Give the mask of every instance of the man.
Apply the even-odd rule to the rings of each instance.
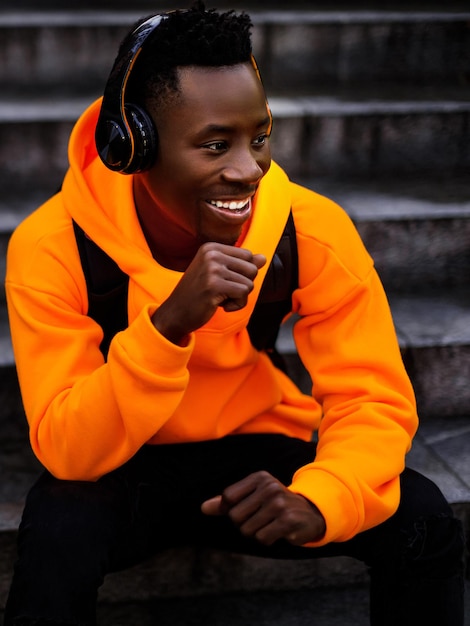
[[[70,140],[70,167],[60,192],[23,222],[10,240],[6,286],[15,356],[34,451],[46,469],[28,496],[19,535],[19,551],[4,624],[95,624],[96,592],[106,573],[132,565],[170,545],[201,544],[275,557],[304,558],[344,554],[366,561],[371,571],[371,624],[462,624],[462,531],[437,487],[403,465],[418,423],[413,394],[402,364],[387,302],[370,258],[345,213],[331,201],[293,183],[270,158],[271,116],[251,52],[249,16],[207,11],[199,3],[189,10],[143,20],[123,43],[102,100],[93,104],[78,121]],[[254,348],[246,328],[291,209],[294,220],[298,253],[298,287],[292,295],[291,311],[299,316],[293,333],[299,353],[313,380],[313,397],[303,395],[265,353]],[[87,287],[75,239],[73,221],[129,275],[127,302],[128,326],[112,338],[108,352],[99,350],[104,331],[88,313]],[[311,438],[318,429],[318,446]]]

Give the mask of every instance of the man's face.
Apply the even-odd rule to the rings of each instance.
[[[175,103],[161,111],[149,109],[157,129],[159,140],[159,150],[156,162],[149,171],[140,175],[138,184],[144,185],[147,198],[152,200],[139,208],[141,218],[149,226],[152,221],[166,222],[173,237],[200,244],[206,241],[234,244],[240,235],[242,227],[251,215],[251,201],[261,179],[270,167],[271,157],[268,136],[270,121],[263,88],[251,65],[247,63],[229,67],[213,68],[190,67],[179,69],[181,94]]]

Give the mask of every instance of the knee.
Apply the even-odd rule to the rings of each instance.
[[[397,513],[400,532],[402,549],[401,553],[407,567],[418,568],[423,568],[428,576],[445,577],[463,571],[463,563],[465,548],[464,534],[461,522],[455,518],[451,508],[438,487],[431,481],[413,470],[407,470],[402,477],[401,485],[402,493],[400,506]]]
[[[465,549],[462,523],[454,517],[452,509],[437,486],[431,481],[417,472],[408,469],[401,475],[401,499],[397,512],[384,523],[368,531],[358,538],[354,545],[358,544],[362,550],[360,558],[371,566],[395,568],[403,572],[420,572],[440,578],[449,576],[463,571],[463,562]]]
[[[112,536],[115,520],[123,518],[115,512],[117,505],[101,486],[96,483],[61,481],[45,473],[33,487],[27,498],[19,531],[18,544],[20,550],[28,545],[42,546],[54,555],[54,549],[60,548],[60,554],[79,554],[83,557],[87,551],[96,552],[104,542],[103,538]]]
[[[402,558],[405,569],[415,571],[422,571],[428,578],[443,579],[463,574],[465,543],[461,521],[450,515],[438,515],[440,516],[418,518],[412,526],[402,530],[403,542]]]
[[[432,481],[423,475],[407,467],[401,476],[400,481],[401,498],[397,515],[404,520],[412,520],[424,517],[444,517],[453,515],[452,510],[438,486]]]

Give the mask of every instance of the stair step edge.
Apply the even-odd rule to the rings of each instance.
[[[470,12],[459,10],[437,10],[433,9],[394,11],[384,9],[374,10],[353,9],[347,10],[304,10],[298,9],[276,10],[247,9],[254,24],[260,25],[265,23],[287,25],[299,23],[304,24],[338,24],[343,25],[369,23],[416,23],[421,24],[424,19],[428,22],[459,21],[470,19]],[[0,11],[0,27],[26,28],[39,26],[52,27],[85,26],[128,26],[149,12],[143,6],[140,10],[88,9],[51,10],[39,11],[32,9],[25,9],[20,11],[9,9]]]

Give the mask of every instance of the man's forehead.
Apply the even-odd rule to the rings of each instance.
[[[241,64],[226,66],[207,67],[203,66],[190,66],[179,68],[178,73],[179,92],[182,97],[190,100],[197,99],[215,97],[223,90],[227,90],[235,93],[248,90],[255,95],[257,93],[264,94],[264,90],[261,83],[258,78],[254,69],[250,63]]]
[[[209,125],[231,127],[240,124],[240,115],[246,124],[260,128],[270,116],[263,87],[252,65],[248,63],[226,66],[186,66],[178,69],[178,92],[174,94],[175,98],[162,102],[163,106],[150,108],[156,119],[165,125],[171,120],[178,120],[180,131],[184,128],[196,132]]]
[[[226,77],[233,76],[241,72],[253,72],[256,76],[256,73],[251,63],[247,61],[248,62],[229,65],[217,65],[213,66],[197,65],[192,65],[177,67],[176,71],[179,81],[184,81],[189,82],[203,78],[209,81],[212,80],[216,80],[221,77]]]

